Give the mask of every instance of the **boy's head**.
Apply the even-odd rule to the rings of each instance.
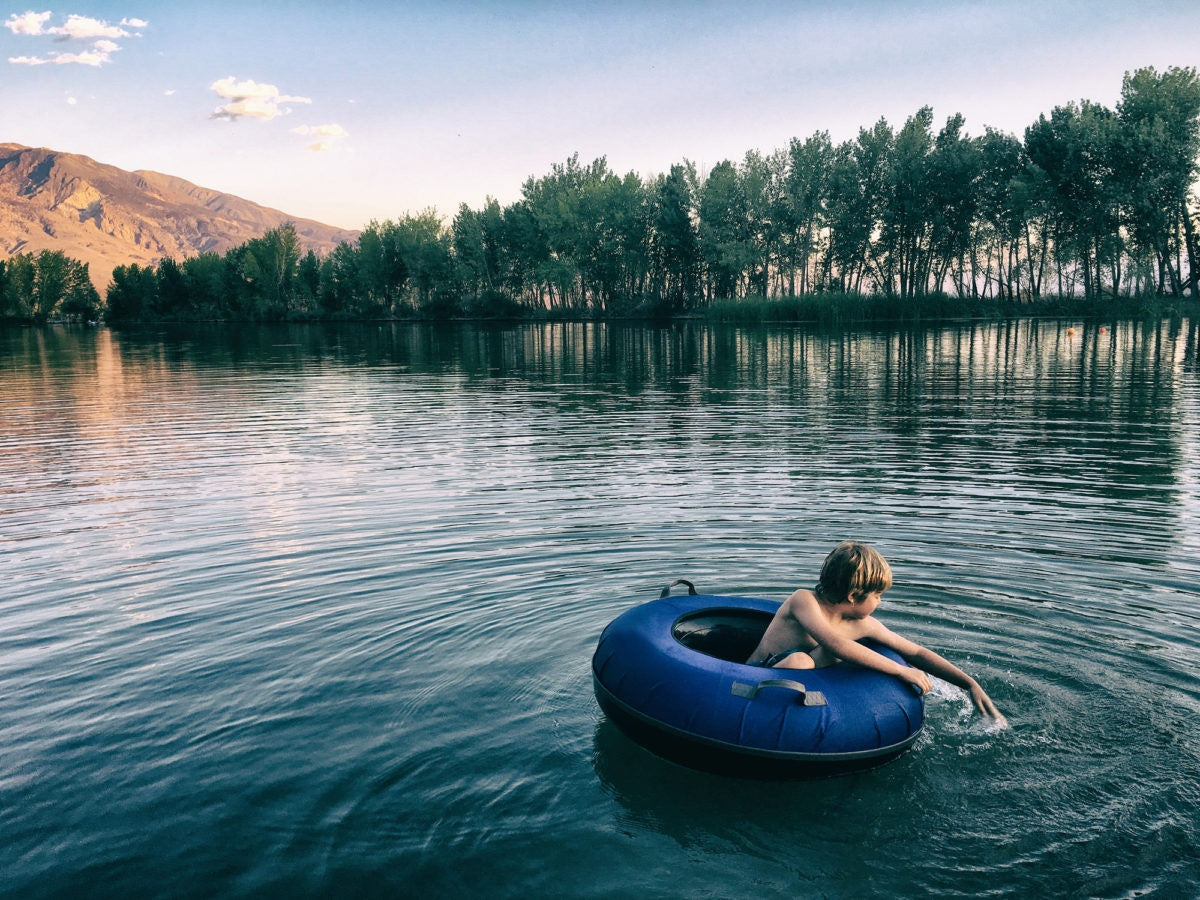
[[[815,593],[821,599],[829,603],[860,602],[872,593],[887,591],[892,585],[892,574],[889,564],[876,550],[865,544],[852,541],[845,541],[836,546],[823,563]]]

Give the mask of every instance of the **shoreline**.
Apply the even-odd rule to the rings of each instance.
[[[580,310],[531,310],[522,314],[494,316],[480,315],[433,316],[414,309],[408,314],[379,317],[296,315],[273,318],[148,317],[135,319],[86,321],[62,317],[39,320],[29,316],[0,319],[0,327],[24,327],[44,325],[104,325],[115,329],[196,325],[358,324],[410,323],[446,324],[634,323],[663,325],[680,322],[710,324],[749,325],[808,325],[836,327],[1006,321],[1016,319],[1080,319],[1086,321],[1180,317],[1200,314],[1200,298],[1148,295],[1104,299],[1056,296],[1014,301],[989,299],[961,300],[941,295],[902,301],[885,295],[813,295],[773,298],[749,298],[715,301],[711,305],[675,313],[650,309],[608,313]]]

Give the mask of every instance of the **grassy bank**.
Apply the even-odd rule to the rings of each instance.
[[[992,298],[962,298],[941,294],[908,299],[883,295],[826,293],[792,297],[765,298],[760,296],[714,302],[700,313],[711,321],[734,323],[805,323],[835,325],[859,322],[888,322],[975,319],[1002,319],[1022,317],[1069,317],[1083,319],[1123,319],[1200,313],[1200,299],[1149,295],[1122,297],[1085,298],[1074,296],[1051,296],[1015,301]]]

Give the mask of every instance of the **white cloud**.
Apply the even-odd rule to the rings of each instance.
[[[47,29],[44,33],[55,35],[64,40],[76,39],[81,40],[91,40],[99,38],[118,38],[131,36],[129,32],[119,26],[113,26],[103,20],[71,14],[63,26]]]
[[[119,25],[112,25],[103,20],[74,14],[68,15],[63,26],[46,27],[52,15],[51,11],[41,12],[28,11],[22,14],[12,14],[4,24],[12,32],[19,35],[52,37],[55,42],[82,41],[93,42],[90,49],[69,53],[55,52],[42,56],[21,56],[8,58],[11,64],[32,66],[45,65],[77,64],[98,67],[111,61],[113,53],[121,49],[114,39],[137,36],[130,33],[125,27],[146,27],[149,23],[139,19],[123,19]]]
[[[341,139],[348,136],[348,132],[338,124],[329,123],[315,126],[305,125],[292,129],[292,132],[300,135],[316,137],[320,139],[308,145],[305,149],[312,152],[327,152],[334,149]]]
[[[98,43],[93,49],[73,54],[55,54],[50,61],[56,64],[80,64],[98,67],[111,61],[111,53],[121,48],[111,42],[103,41]]]
[[[210,84],[210,89],[231,102],[216,108],[210,117],[227,119],[232,121],[245,117],[269,120],[290,112],[284,105],[312,102],[310,98],[282,95],[275,85],[257,83],[251,80],[237,81],[233,75]]]
[[[98,67],[111,61],[111,54],[121,48],[111,41],[97,41],[92,50],[86,50],[79,53],[56,53],[46,57],[10,57],[8,61],[12,64],[33,66],[51,64],[59,65],[64,64],[78,64]]]
[[[335,124],[324,124],[326,125],[312,126],[305,125],[292,129],[293,133],[308,136],[314,136],[324,138],[342,138],[348,136],[348,132],[339,125]]]
[[[278,88],[273,85],[257,83],[251,80],[238,81],[233,75],[213,83],[209,88],[224,98],[233,99],[264,98],[277,97],[279,93]]]
[[[14,34],[35,35],[45,34],[44,26],[53,14],[49,11],[39,13],[28,11],[22,14],[12,14],[9,19],[5,22],[5,26]]]

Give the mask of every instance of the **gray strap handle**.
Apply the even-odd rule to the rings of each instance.
[[[697,591],[692,583],[685,579],[677,579],[666,586],[662,591],[660,595],[660,599],[667,598],[670,594],[672,588],[677,585],[687,585],[689,595],[697,596]]]
[[[767,679],[754,684],[734,682],[731,688],[731,693],[736,696],[752,700],[756,698],[760,690],[767,688],[779,688],[793,691],[799,694],[801,705],[814,707],[828,705],[824,693],[817,691],[808,691],[804,684],[790,679]]]

